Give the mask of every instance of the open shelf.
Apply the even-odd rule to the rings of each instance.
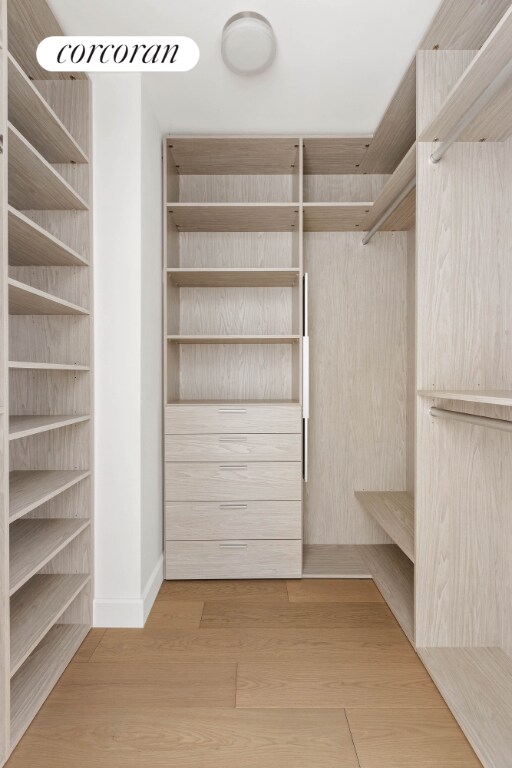
[[[512,390],[445,390],[441,391],[419,390],[417,395],[438,399],[468,402],[495,405],[512,406]]]
[[[9,361],[8,365],[10,370],[37,370],[60,371],[71,371],[86,372],[90,370],[90,366],[67,364],[32,362],[16,361]]]
[[[512,37],[512,8],[509,8],[453,88],[430,124],[419,136],[419,141],[444,141],[461,122],[509,63]],[[457,141],[473,142],[486,141],[503,141],[512,134],[512,77],[509,76],[494,96],[482,108],[457,137]]]
[[[87,266],[87,262],[76,252],[22,213],[11,206],[8,206],[8,219],[9,265],[14,266]]]
[[[354,137],[339,137],[320,136],[307,138],[303,140],[304,153],[304,174],[355,174],[359,172],[360,164],[366,153],[372,137],[368,136]]]
[[[8,282],[9,314],[13,315],[17,314],[22,315],[90,315],[89,310],[57,297],[9,277]]]
[[[21,667],[11,681],[11,747],[14,748],[85,638],[89,630],[88,626],[77,624],[57,624],[52,627],[41,642]]]
[[[300,270],[292,268],[281,269],[277,268],[251,268],[237,269],[233,268],[225,269],[217,268],[213,269],[195,268],[168,268],[167,273],[172,283],[180,287],[291,287],[295,285],[300,275]]]
[[[397,545],[364,545],[360,547],[361,553],[372,577],[410,642],[414,645],[414,567],[411,561],[402,552]]]
[[[88,163],[88,158],[71,135],[60,119],[48,104],[12,56],[8,53],[8,112],[9,120],[46,159],[49,163]]]
[[[285,344],[298,343],[301,337],[298,335],[170,335],[167,338],[170,343],[181,344]]]
[[[339,231],[364,231],[367,227],[368,216],[373,206],[372,202],[342,202],[338,203],[304,203],[304,232]]]
[[[18,520],[10,525],[10,577],[9,594],[13,595],[18,590],[78,535],[90,525],[90,519],[72,518],[70,519],[38,519]]]
[[[11,678],[23,663],[90,580],[90,575],[78,574],[55,575],[41,574],[33,577],[11,600],[10,612],[11,632]]]
[[[495,648],[418,648],[417,652],[478,756],[486,766],[509,767],[512,751],[512,661],[501,649]]]
[[[89,470],[25,470],[11,472],[9,476],[9,519],[11,523],[52,499],[91,475]]]
[[[360,554],[360,547],[349,545],[305,545],[303,552],[303,577],[308,578],[372,578]]]
[[[292,137],[170,137],[167,141],[167,147],[170,152],[171,162],[181,175],[200,175],[207,174],[230,175],[290,174],[294,171],[300,139]]]
[[[398,199],[415,178],[416,174],[416,144],[413,144],[377,197],[371,210],[365,225],[369,231],[385,213],[388,208]],[[383,223],[379,226],[380,231],[404,231],[413,228],[415,224],[416,194],[415,188],[413,188]]]
[[[237,204],[213,203],[170,203],[167,207],[168,213],[174,224],[180,232],[259,232],[263,231],[284,232],[298,228],[298,204],[278,204],[256,203]]]
[[[67,415],[23,415],[21,416],[9,416],[9,440],[18,439],[48,431],[73,425],[90,420],[90,415],[81,415],[77,416]]]
[[[414,500],[412,494],[405,492],[355,492],[355,496],[366,510],[410,560],[414,563]]]
[[[88,204],[72,187],[25,138],[14,126],[8,123],[8,177],[9,204],[15,208],[23,210],[88,210]]]

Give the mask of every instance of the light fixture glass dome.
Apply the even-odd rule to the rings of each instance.
[[[231,17],[224,26],[222,37],[222,56],[225,63],[234,73],[248,75],[257,74],[268,68],[275,58],[276,48],[276,41],[272,27],[266,18],[256,12],[241,12]]]

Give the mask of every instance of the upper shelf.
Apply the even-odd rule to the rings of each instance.
[[[419,141],[444,141],[458,125],[462,124],[471,109],[469,122],[457,137],[457,141],[473,142],[484,141],[503,141],[512,134],[512,67],[510,57],[512,46],[512,6],[505,14],[458,81],[431,123],[419,136]],[[503,83],[494,96],[489,100],[483,95],[499,76]],[[483,107],[478,109],[480,99]],[[476,115],[472,116],[476,105]]]
[[[304,169],[304,174],[355,174],[359,172],[360,164],[368,149],[371,140],[371,136],[356,137],[352,136],[346,137],[313,136],[303,139]]]
[[[13,440],[22,438],[48,431],[74,425],[89,420],[91,416],[85,415],[78,416],[68,415],[54,415],[50,416],[38,415],[28,415],[24,416],[9,416],[9,440]]]
[[[370,212],[365,222],[365,227],[370,230],[385,216],[386,212],[404,193],[414,180],[416,175],[416,145],[414,143],[378,195]],[[416,195],[414,187],[406,195],[388,217],[382,220],[379,230],[384,231],[402,231],[411,229],[415,224],[415,207]]]
[[[8,138],[9,204],[18,209],[25,210],[88,210],[88,204],[72,187],[12,124],[8,124]]]
[[[89,315],[89,311],[81,307],[11,278],[8,278],[9,315]]]
[[[445,390],[441,391],[419,390],[417,395],[438,399],[458,401],[495,405],[512,406],[512,390]]]
[[[88,158],[57,115],[45,100],[11,55],[8,53],[8,112],[9,120],[50,163],[88,163]]]
[[[296,284],[300,274],[298,269],[291,268],[287,269],[271,268],[248,268],[244,269],[224,268],[205,269],[201,268],[168,268],[167,273],[172,283],[180,287],[290,287]]]
[[[72,249],[25,215],[11,206],[8,206],[8,232],[9,246],[8,253],[10,266],[88,266],[87,261]]]
[[[355,496],[359,500],[363,507],[376,521],[412,562],[414,562],[414,503],[413,496],[406,492],[355,492]]]
[[[85,470],[22,470],[11,472],[9,476],[9,522],[11,523],[69,489],[89,476],[91,471]]]
[[[167,142],[170,162],[174,165],[180,175],[207,175],[211,174],[230,175],[290,174],[295,171],[300,140],[295,137],[199,137],[168,137]]]
[[[367,229],[367,219],[374,203],[370,202],[342,202],[338,203],[304,203],[304,231],[316,232],[329,231],[363,231]]]
[[[298,227],[298,217],[299,209],[297,204],[274,204],[258,203],[236,204],[170,203],[167,207],[169,215],[178,230],[184,232],[249,232],[268,231],[281,232],[292,231]]]

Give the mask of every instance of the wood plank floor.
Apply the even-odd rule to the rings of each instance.
[[[478,768],[479,762],[372,581],[313,579],[298,581],[165,582],[144,630],[93,629],[6,765],[11,768],[258,768]]]

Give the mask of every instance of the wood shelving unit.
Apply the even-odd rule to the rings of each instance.
[[[12,315],[16,314],[25,315],[88,315],[89,311],[86,309],[28,285],[22,283],[10,277],[8,283],[9,288],[8,292],[9,308],[9,313]]]
[[[8,365],[9,369],[16,370],[37,370],[60,371],[74,371],[83,372],[90,371],[90,366],[66,364],[35,362],[9,361]]]
[[[340,202],[338,203],[304,203],[304,232],[310,232],[339,231],[337,232],[364,231],[367,227],[366,223],[372,208],[372,202],[355,203],[351,202]]]
[[[377,197],[373,206],[364,224],[366,230],[370,230],[402,194],[415,178],[416,174],[416,144],[413,144],[385,185]],[[409,230],[415,226],[416,194],[414,187],[379,227],[381,231]]]
[[[172,284],[181,287],[292,287],[297,284],[300,277],[300,270],[293,268],[286,269],[270,268],[220,269],[222,268],[211,269],[197,268],[193,269],[181,268],[168,268],[167,273]]]
[[[414,562],[414,500],[412,494],[405,492],[355,492],[356,497],[365,509],[375,520],[393,541],[412,562]]]
[[[72,470],[25,470],[10,472],[9,483],[9,519],[11,523],[20,518],[54,498],[90,476],[90,471]]]
[[[298,204],[287,204],[253,203],[237,204],[215,203],[169,203],[168,208],[168,214],[175,226],[182,232],[286,232],[291,231],[298,226]]]
[[[247,335],[176,335],[167,337],[169,342],[176,344],[291,344],[299,342],[301,336],[295,335],[259,335],[255,336]]]
[[[414,567],[411,561],[403,553],[397,545],[365,545],[358,547],[372,577],[410,642],[414,645]]]
[[[358,546],[342,545],[304,545],[303,574],[304,578],[371,578],[369,570],[360,554]]]
[[[417,392],[421,396],[436,399],[466,402],[482,404],[495,405],[512,406],[512,390],[482,390],[445,390],[441,391],[433,390],[421,390]]]
[[[9,440],[16,440],[49,431],[75,425],[90,420],[90,415],[73,416],[69,415],[37,416],[27,415],[29,416],[10,416]]]
[[[8,207],[9,264],[13,266],[87,266],[87,262],[82,256],[24,214],[11,206]]]

